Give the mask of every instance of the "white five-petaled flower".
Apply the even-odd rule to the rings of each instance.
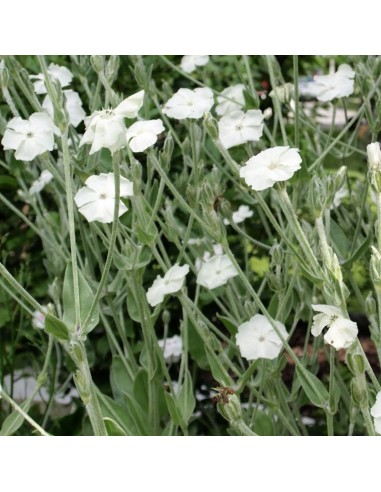
[[[163,113],[172,118],[180,120],[188,118],[192,119],[196,119],[200,118],[211,109],[214,103],[213,94],[212,90],[208,88],[197,88],[193,90],[185,88],[180,88],[166,103],[163,109]]]
[[[374,419],[374,425],[375,429],[378,434],[381,434],[381,391],[379,392],[378,392],[376,396],[376,400],[375,404],[371,407],[370,412],[371,414]]]
[[[196,283],[208,289],[214,289],[227,283],[228,280],[238,275],[238,273],[228,256],[223,254],[217,254],[211,257],[204,257],[197,275]]]
[[[80,122],[84,120],[86,114],[82,106],[82,102],[78,93],[72,90],[64,90],[63,93],[65,96],[65,105],[69,118],[69,122],[73,127],[77,127]],[[50,95],[46,95],[42,104],[43,109],[49,114],[53,120],[54,114],[54,110],[52,102],[49,96]]]
[[[96,152],[103,148],[107,148],[113,153],[123,147],[127,144],[126,135],[127,130],[124,122],[124,118],[135,118],[143,104],[144,94],[143,90],[127,98],[123,101],[114,109],[106,109],[94,112],[93,114],[85,119],[86,130],[80,142],[80,146],[87,144],[91,144],[90,155]]]
[[[243,222],[246,218],[249,218],[253,216],[253,211],[246,205],[241,205],[238,209],[237,211],[233,212],[232,217],[232,222],[236,224]],[[230,223],[228,219],[224,219],[224,224],[227,225]]]
[[[320,314],[314,315],[311,332],[315,337],[320,335],[325,327],[329,328],[323,337],[325,341],[337,349],[348,348],[356,339],[358,332],[357,324],[354,322],[344,317],[339,309],[333,306],[327,305],[312,305],[312,308]]]
[[[164,360],[168,363],[173,363],[178,362],[181,356],[182,352],[183,345],[181,336],[177,335],[172,336],[174,337],[165,338],[167,339],[158,340],[158,344],[163,351]]]
[[[153,307],[159,304],[163,301],[166,294],[176,293],[178,291],[183,287],[185,278],[189,271],[189,265],[180,266],[176,264],[170,268],[163,277],[157,276],[151,287],[147,291],[146,295],[148,303]]]
[[[180,62],[181,67],[184,72],[189,73],[193,72],[197,67],[201,66],[205,66],[209,61],[209,55],[184,55],[181,60],[181,64]]]
[[[79,211],[89,222],[96,221],[104,223],[112,223],[114,216],[115,194],[115,182],[114,173],[102,173],[99,175],[94,175],[89,177],[85,182],[85,186],[80,189],[76,194],[74,199]],[[126,197],[133,196],[133,183],[127,179],[121,176],[120,179],[120,197]],[[127,211],[128,209],[121,200],[119,203],[119,217]]]
[[[338,71],[331,75],[323,75],[315,77],[315,86],[313,90],[318,100],[324,102],[330,101],[336,98],[346,97],[352,94],[354,90],[354,81],[355,73],[349,65],[344,64],[339,66]]]
[[[238,327],[238,332],[236,335],[236,342],[240,350],[241,355],[248,360],[265,359],[275,359],[280,353],[283,345],[282,341],[268,319],[264,315],[256,314],[248,322],[244,323]],[[283,338],[287,340],[288,334],[284,325],[278,321],[273,321],[278,330]]]
[[[61,87],[65,87],[69,85],[72,81],[73,75],[70,70],[63,66],[61,66],[51,63],[48,68],[48,73],[51,78],[60,82]],[[36,81],[33,83],[36,94],[46,94],[47,92],[44,81],[45,81],[45,76],[41,73],[37,75],[31,75],[29,79]]]
[[[33,113],[28,120],[24,120],[20,117],[16,117],[9,121],[1,143],[4,147],[4,150],[12,149],[16,151],[14,156],[18,160],[31,161],[37,156],[49,151],[53,150],[54,142],[54,125],[50,117],[45,113]]]
[[[165,130],[163,123],[160,119],[154,119],[156,120],[139,121],[130,126],[127,131],[127,141],[129,146],[133,152],[142,152],[155,144],[157,140],[157,136]]]
[[[292,177],[295,172],[300,169],[300,164],[302,160],[299,154],[299,150],[285,146],[278,146],[261,152],[247,161],[245,166],[241,167],[240,171],[240,175],[253,190],[261,191],[271,187],[278,181],[284,181]]]
[[[224,116],[235,111],[241,110],[245,103],[244,95],[243,93],[245,86],[242,84],[238,84],[224,89],[221,93],[221,95],[217,96],[217,101],[218,103],[215,109],[218,116]]]
[[[53,179],[53,175],[50,171],[46,170],[43,170],[40,175],[38,179],[33,182],[29,190],[30,195],[32,195],[41,192],[44,187]]]
[[[263,131],[263,122],[264,116],[260,110],[249,110],[245,113],[239,110],[240,111],[234,111],[221,118],[218,123],[219,134],[219,138],[223,146],[227,149],[251,141],[256,142],[261,138]]]

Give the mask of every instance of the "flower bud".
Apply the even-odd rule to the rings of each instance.
[[[365,373],[365,363],[362,354],[357,351],[351,352],[349,349],[346,354],[346,363],[348,367],[354,376],[357,376]]]
[[[314,217],[317,218],[321,216],[324,207],[325,199],[325,189],[322,181],[317,174],[313,175],[309,185],[308,194],[307,196],[308,204]]]
[[[107,80],[111,83],[116,79],[119,68],[119,56],[117,55],[111,55],[106,65],[105,73]]]
[[[169,170],[171,162],[171,160],[174,148],[174,141],[170,131],[168,134],[164,142],[163,148],[161,152],[163,167],[165,170]]]
[[[369,144],[367,147],[368,163],[368,172],[371,184],[375,189],[378,193],[381,193],[381,153],[380,146],[379,142]]]
[[[220,387],[215,389],[219,392],[215,397],[217,402],[217,408],[219,412],[230,424],[234,426],[234,424],[242,419],[242,411],[239,399],[232,388]]]
[[[103,55],[91,55],[90,58],[90,62],[93,68],[96,73],[99,73],[103,71],[105,66],[105,56]]]
[[[136,62],[135,61],[134,72],[134,76],[137,83],[139,87],[141,87],[147,92],[149,92],[149,85],[150,83],[153,66],[152,65],[147,68],[146,67],[142,59],[142,57],[138,56]]]
[[[381,256],[378,250],[373,246],[371,247],[372,253],[370,261],[370,272],[371,276],[375,289],[377,293],[381,293]]]
[[[369,293],[365,301],[366,310],[366,314],[370,317],[375,315],[377,311],[377,307],[376,302],[374,298],[371,293]]]
[[[334,176],[334,179],[335,193],[342,188],[343,184],[344,185],[347,173],[347,167],[345,166],[341,166]]]
[[[289,102],[292,97],[294,93],[294,88],[293,84],[289,83],[288,83],[281,85],[274,88],[269,94],[270,97],[274,99],[275,97],[282,104]]]
[[[207,132],[213,140],[217,140],[219,136],[218,125],[216,120],[210,113],[206,113],[206,114],[204,118],[204,126]]]
[[[0,87],[4,88],[8,87],[9,79],[9,74],[8,70],[5,66],[4,60],[3,59],[0,63]]]
[[[368,396],[365,378],[364,374],[361,374],[352,379],[351,384],[351,392],[352,398],[355,404],[361,408],[368,407]]]
[[[164,325],[168,325],[169,324],[171,319],[171,315],[169,311],[166,309],[165,309],[162,314],[162,320]]]

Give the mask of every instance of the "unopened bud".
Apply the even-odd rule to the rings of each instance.
[[[232,388],[220,387],[215,389],[219,392],[215,397],[217,402],[217,408],[220,414],[232,425],[241,420],[242,418],[242,412],[241,405],[239,399]]]
[[[293,96],[294,92],[294,88],[293,84],[289,83],[288,83],[281,85],[274,88],[269,94],[270,97],[274,99],[275,97],[282,104],[283,104],[290,101],[290,100]]]
[[[368,395],[367,391],[365,378],[364,374],[361,374],[352,379],[351,384],[351,392],[352,398],[355,404],[361,408],[368,407]]]
[[[324,207],[325,197],[325,189],[322,181],[317,175],[313,175],[309,185],[308,193],[307,198],[309,206],[314,217],[316,218],[321,216]]]
[[[361,353],[357,352],[357,351],[352,353],[349,351],[347,351],[346,358],[346,363],[348,367],[354,376],[357,376],[361,374],[364,374],[366,369],[364,359]]]
[[[370,261],[370,272],[371,276],[375,289],[377,293],[381,293],[381,256],[378,250],[373,246],[371,247],[372,253]]]
[[[5,66],[4,60],[3,59],[0,63],[0,85],[3,89],[4,88],[8,87],[9,79],[9,74],[8,70]]]
[[[377,311],[377,307],[376,302],[374,298],[371,293],[369,293],[365,301],[366,311],[367,315],[370,317],[375,315]]]
[[[381,193],[381,153],[380,146],[379,142],[369,144],[367,147],[368,167],[370,181],[372,185],[378,193]]]
[[[163,161],[165,164],[165,170],[169,170],[171,162],[171,160],[174,148],[174,141],[170,131],[168,134],[164,142],[163,148],[161,154]]]
[[[90,57],[90,61],[93,68],[96,73],[99,73],[103,71],[105,66],[105,56],[103,55],[91,55]]]
[[[118,73],[119,67],[119,56],[117,55],[111,55],[106,65],[105,74],[107,79],[110,83],[114,81],[116,78]]]
[[[168,325],[169,324],[171,319],[171,315],[169,311],[166,309],[165,309],[162,314],[162,320],[164,325]]]
[[[219,138],[219,134],[218,125],[216,119],[209,113],[207,113],[204,118],[204,126],[207,132],[213,140],[217,140]]]

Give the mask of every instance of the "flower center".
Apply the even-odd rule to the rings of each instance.
[[[32,138],[34,136],[32,132],[27,132],[26,136],[28,137],[26,138]]]
[[[216,270],[215,274],[216,272],[216,275],[220,275],[221,274],[221,270]]]
[[[241,131],[242,129],[242,125],[240,124],[238,125],[236,125],[235,130],[237,131]]]
[[[262,342],[266,341],[265,340],[265,338],[266,337],[263,336],[259,337],[259,341]]]
[[[107,194],[105,193],[101,193],[99,196],[100,199],[106,199],[107,198]]]
[[[274,162],[272,162],[268,167],[268,169],[273,170],[279,167],[278,163]]]

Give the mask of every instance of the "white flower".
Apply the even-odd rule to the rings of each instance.
[[[163,301],[166,294],[174,293],[180,290],[183,286],[185,278],[189,271],[189,266],[187,265],[180,266],[176,264],[169,269],[163,277],[157,276],[151,287],[147,291],[146,295],[148,303],[153,307],[159,304]]]
[[[341,65],[335,73],[331,75],[323,75],[315,77],[315,87],[314,92],[318,100],[323,102],[330,101],[336,98],[346,97],[352,94],[354,90],[354,82],[355,72],[347,65]]]
[[[182,353],[182,349],[183,345],[181,336],[175,335],[175,336],[161,340],[158,340],[158,344],[163,351],[164,360],[168,363],[173,363],[178,362],[180,358]]]
[[[238,84],[224,89],[221,93],[221,95],[217,96],[217,100],[218,104],[215,109],[216,109],[216,114],[220,116],[224,116],[234,111],[241,110],[245,103],[244,95],[243,93],[245,86],[242,84]]]
[[[168,100],[163,109],[163,113],[169,116],[169,117],[181,120],[187,118],[196,119],[200,118],[211,109],[214,103],[212,90],[208,88],[197,88],[193,90],[184,88],[181,88]]]
[[[295,172],[300,169],[300,164],[302,160],[299,154],[299,150],[285,146],[278,146],[261,152],[247,161],[245,166],[241,167],[240,172],[240,176],[245,179],[246,183],[254,190],[260,191],[272,187],[278,181],[284,181],[292,177]]]
[[[374,423],[375,429],[378,434],[381,434],[381,391],[379,392],[378,392],[376,396],[376,400],[375,404],[371,407],[370,412],[371,414],[374,418]]]
[[[82,106],[82,102],[78,93],[72,90],[64,90],[63,92],[65,96],[65,107],[67,111],[69,118],[69,122],[73,127],[77,127],[81,121],[83,121],[85,117],[85,112]],[[52,119],[54,118],[54,110],[52,102],[49,95],[46,95],[42,104],[43,109],[49,114]]]
[[[127,133],[127,141],[130,147],[133,152],[142,152],[155,144],[157,140],[157,136],[165,130],[163,123],[160,119],[155,119],[157,120],[138,121],[128,128]]]
[[[37,156],[49,151],[53,150],[54,142],[54,125],[49,116],[45,113],[33,113],[28,120],[24,120],[20,117],[15,117],[8,123],[1,143],[5,150],[11,149],[16,150],[15,157],[18,160],[31,161]]]
[[[263,131],[263,113],[259,110],[250,110],[245,113],[242,111],[235,111],[221,118],[218,123],[219,134],[219,138],[223,146],[227,149],[251,141],[258,141],[262,135]]]
[[[80,146],[87,144],[91,144],[90,155],[96,152],[103,148],[107,148],[113,153],[123,147],[127,144],[126,133],[126,127],[124,122],[124,118],[135,118],[143,104],[144,95],[144,91],[140,91],[124,100],[114,109],[105,109],[101,111],[97,111],[85,119],[86,130],[80,142]]]
[[[53,174],[49,172],[51,171],[45,170],[43,170],[40,175],[38,179],[33,182],[29,190],[30,195],[32,195],[41,192],[44,187],[53,179]]]
[[[314,315],[311,332],[315,337],[320,335],[325,327],[329,327],[324,336],[325,341],[337,349],[348,348],[356,339],[358,332],[357,324],[349,319],[343,317],[340,309],[329,305],[312,305],[312,308],[321,314]]]
[[[59,80],[61,87],[65,87],[71,83],[73,75],[66,67],[57,65],[53,63],[51,63],[48,68],[48,73],[51,79]],[[36,94],[46,94],[47,92],[44,81],[46,77],[41,73],[37,75],[31,75],[30,78],[32,80],[37,80],[33,83]]]
[[[228,280],[238,275],[238,273],[228,256],[220,254],[217,254],[211,257],[204,257],[197,275],[196,283],[209,289],[214,289],[227,283]]]
[[[209,61],[209,55],[186,55],[182,57],[181,62],[181,67],[184,72],[189,73],[193,72],[198,66],[205,66]]]
[[[236,342],[240,350],[241,355],[248,360],[265,359],[274,359],[280,354],[283,343],[269,321],[264,315],[256,314],[248,322],[244,323],[238,327],[238,332],[236,336]],[[287,339],[288,335],[284,325],[278,321],[273,321],[283,338]]]
[[[237,211],[233,212],[232,217],[232,219],[233,223],[237,224],[242,222],[247,218],[249,218],[253,216],[253,211],[246,205],[241,205],[238,209]],[[224,224],[227,225],[230,223],[228,219],[224,219]]]
[[[36,329],[44,329],[45,327],[45,315],[39,311],[38,312],[37,310],[33,312],[32,321],[32,326]],[[48,308],[45,306],[41,306],[46,309]]]
[[[368,145],[367,144],[367,149],[368,163],[370,170],[375,171],[377,171],[381,169],[381,151],[379,142],[375,142]]]
[[[89,222],[96,221],[104,223],[112,223],[114,216],[115,194],[115,181],[113,173],[102,173],[99,175],[94,175],[89,177],[85,182],[85,186],[80,189],[76,194],[74,199],[79,211]],[[120,197],[126,197],[133,196],[133,183],[127,179],[121,176],[120,179]],[[128,210],[121,200],[119,203],[119,217]]]

